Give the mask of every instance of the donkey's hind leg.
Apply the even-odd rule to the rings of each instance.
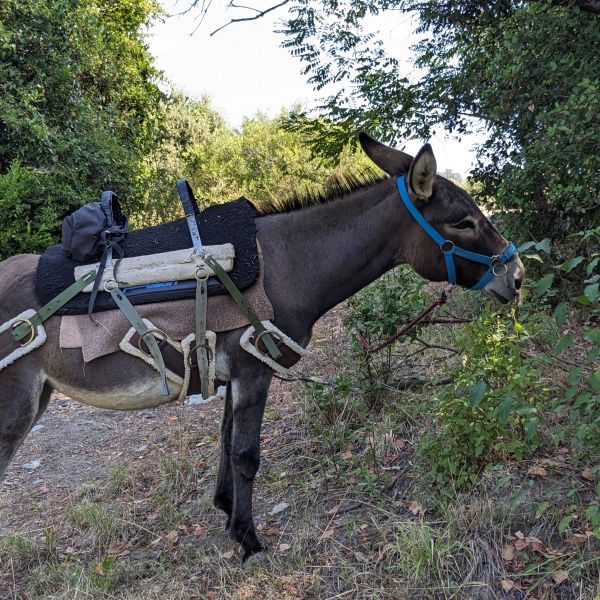
[[[231,460],[231,446],[233,422],[233,413],[231,383],[228,382],[225,397],[223,417],[221,427],[219,464],[216,488],[213,501],[215,507],[224,511],[227,515],[226,529],[228,529],[230,524],[233,507],[233,497],[234,495]]]
[[[35,422],[41,415],[47,406],[52,389],[45,385],[45,378],[41,370],[37,373],[30,368],[24,369],[17,363],[6,368],[0,375],[0,388],[2,392],[0,399],[0,480],[2,477],[10,461]]]

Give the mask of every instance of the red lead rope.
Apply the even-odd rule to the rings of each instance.
[[[391,345],[413,327],[424,321],[428,323],[463,323],[470,322],[466,319],[453,319],[445,320],[441,319],[437,320],[430,319],[426,319],[434,310],[447,302],[448,298],[446,291],[443,291],[441,297],[433,302],[416,316],[413,320],[402,326],[393,336],[373,347],[369,343],[361,332],[357,332],[359,340],[367,355],[375,353]]]

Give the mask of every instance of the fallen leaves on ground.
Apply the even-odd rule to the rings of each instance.
[[[568,579],[569,578],[569,574],[567,571],[563,570],[559,570],[559,571],[554,572],[552,576],[553,581],[558,585],[562,583]]]
[[[515,556],[515,548],[516,547],[511,544],[506,544],[503,548],[501,554],[503,560],[509,562],[513,560]]]
[[[531,475],[537,476],[543,478],[547,477],[548,473],[547,469],[541,466],[534,466],[529,470],[528,474]]]

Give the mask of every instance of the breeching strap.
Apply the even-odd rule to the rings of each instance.
[[[426,220],[410,199],[404,177],[398,177],[397,185],[401,199],[411,215],[424,230],[435,242],[439,247],[444,256],[447,271],[448,281],[452,284],[456,284],[456,270],[454,256],[458,256],[465,259],[487,265],[488,269],[474,286],[468,289],[475,291],[484,288],[494,276],[499,275],[498,268],[511,260],[517,252],[513,243],[509,242],[508,246],[502,254],[494,256],[484,255],[467,250],[455,245],[451,240],[446,239],[430,224]]]

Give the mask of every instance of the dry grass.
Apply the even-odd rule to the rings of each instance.
[[[189,410],[159,423],[168,440],[161,445],[161,453],[129,461],[126,455],[103,477],[73,489],[63,510],[41,516],[42,526],[0,536],[0,596],[1,600],[68,599],[178,600],[199,599],[321,600],[518,599],[594,600],[599,594],[597,539],[576,537],[581,517],[578,507],[570,513],[577,516],[565,531],[558,530],[566,509],[579,506],[590,487],[568,460],[547,458],[545,476],[534,475],[529,463],[509,464],[485,474],[479,487],[467,494],[439,493],[422,484],[413,447],[426,421],[427,393],[399,392],[361,424],[351,398],[336,415],[317,415],[309,409],[300,384],[276,384],[273,389],[263,431],[263,459],[255,490],[256,528],[269,549],[264,562],[242,566],[238,547],[224,533],[224,516],[210,506],[217,459],[216,429]],[[315,366],[322,373],[352,369],[339,345],[339,319],[334,316],[316,330]],[[285,512],[272,516],[268,512],[281,500],[290,504]],[[31,507],[23,506],[24,525]],[[339,425],[354,420],[353,430]]]

